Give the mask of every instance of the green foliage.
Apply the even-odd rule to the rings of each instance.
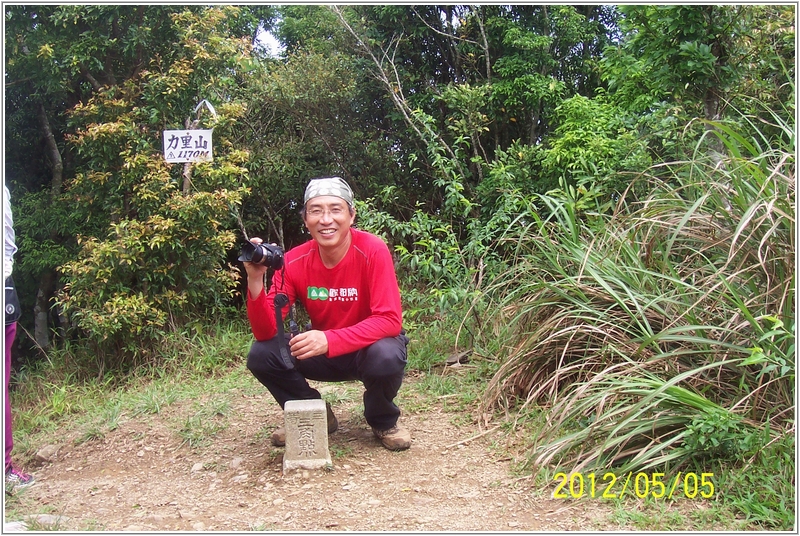
[[[190,113],[196,95],[225,97],[235,85],[234,77],[216,77],[213,73],[239,64],[248,45],[220,33],[235,10],[209,10],[198,16],[188,11],[175,17],[187,57],[179,57],[166,68],[157,65],[121,86],[100,93],[71,110],[70,121],[75,133],[70,140],[82,165],[68,189],[79,214],[108,224],[106,232],[79,238],[80,252],[75,260],[63,262],[60,269],[65,283],[59,302],[74,327],[96,351],[101,366],[140,363],[166,332],[189,319],[226,307],[240,277],[235,268],[222,266],[236,239],[230,229],[232,210],[240,204],[245,190],[239,186],[248,154],[232,148],[227,138],[243,108],[235,102],[224,102],[208,126],[215,129],[215,161],[192,166],[191,182],[187,182],[186,169],[179,180],[174,167],[163,162],[159,140],[166,116],[179,123]]]
[[[14,223],[16,243],[20,253],[15,256],[14,272],[16,282],[17,274],[38,277],[44,272],[72,257],[75,247],[72,240],[60,240],[56,237],[68,235],[73,229],[81,228],[82,223],[88,228],[93,222],[80,222],[80,212],[69,202],[69,197],[61,196],[56,203],[51,203],[50,193],[46,191],[28,193],[17,201],[12,195]]]
[[[476,196],[483,201],[481,208],[483,219],[491,218],[499,212],[507,210],[512,214],[520,212],[510,206],[509,199],[513,197],[518,199],[528,196],[532,193],[543,193],[558,186],[558,183],[541,180],[536,171],[542,167],[543,151],[540,146],[528,145],[517,140],[506,150],[497,150],[494,160],[487,163],[487,169],[484,179],[476,189]]]
[[[29,399],[45,401],[43,413],[21,412],[23,427],[51,429],[82,407],[63,385],[84,382],[76,391],[88,400],[100,400],[112,364],[148,364],[140,370],[159,378],[182,362],[190,379],[218,375],[244,351],[241,334],[230,335],[219,349],[199,319],[229,308],[237,275],[225,261],[235,246],[234,228],[291,246],[307,238],[297,212],[304,185],[313,176],[341,174],[357,191],[359,225],[386,238],[395,254],[409,333],[432,337],[411,359],[426,374],[450,352],[471,345],[478,374],[492,375],[483,410],[547,405],[531,450],[533,462],[678,468],[701,459],[721,467],[755,466],[729,478],[724,499],[765,527],[787,527],[791,471],[771,465],[792,450],[795,370],[794,250],[795,54],[794,6],[701,6],[403,5],[330,7],[70,6],[10,6],[6,7],[6,152],[20,247],[17,266],[30,304],[55,266],[63,271],[61,300],[74,342],[62,345],[76,376],[39,382]],[[215,132],[215,162],[192,166],[190,178],[160,161],[160,131],[193,121]],[[284,58],[266,58],[250,44],[261,22],[287,45]],[[198,411],[180,429],[188,442],[215,416]],[[430,390],[449,398],[462,384],[436,375],[425,381]],[[86,439],[101,437],[117,421],[113,412],[86,430]],[[188,117],[201,97],[212,101],[220,115]],[[167,402],[154,395],[136,407],[156,412]]]
[[[544,139],[559,124],[553,113],[561,101],[576,94],[590,95],[598,85],[593,72],[592,50],[608,42],[615,20],[615,8],[611,6],[512,6],[498,9],[499,13],[487,18],[486,25],[493,47],[500,51],[493,67],[496,78],[492,84],[493,117],[500,132],[507,130],[514,132],[513,138],[532,144]]]
[[[240,218],[251,235],[265,235],[288,247],[307,239],[296,211],[304,184],[312,176],[337,173],[348,179],[361,199],[373,198],[390,186],[399,202],[377,205],[397,222],[409,222],[420,209],[449,235],[435,238],[446,246],[442,255],[426,236],[398,241],[415,263],[453,271],[452,279],[467,281],[456,257],[472,274],[502,269],[502,261],[516,250],[493,245],[517,217],[526,218],[532,194],[549,192],[563,183],[613,200],[631,181],[619,171],[641,172],[651,161],[682,159],[698,138],[718,125],[691,121],[696,115],[724,122],[730,101],[755,121],[764,121],[754,102],[792,103],[792,86],[778,81],[773,73],[793,74],[793,11],[785,6],[493,6],[422,6],[268,7],[138,6],[9,6],[5,13],[8,83],[8,155],[19,205],[20,266],[28,300],[38,292],[33,279],[78,256],[77,236],[106,240],[115,224],[159,216],[171,193],[167,180],[181,184],[177,170],[148,165],[159,148],[158,136],[162,129],[180,127],[200,98],[210,99],[221,113],[218,119],[202,118],[202,126],[215,128],[219,162],[193,167],[190,189],[198,193],[246,188]],[[272,30],[287,47],[285,56],[277,60],[253,51],[252,40],[259,25]],[[54,133],[54,147],[63,157],[63,184],[54,173],[57,163],[29,140],[43,139],[45,121]],[[226,215],[217,214],[223,232],[236,227]],[[451,286],[438,291],[456,298],[467,294]],[[737,91],[756,100],[739,99]],[[377,62],[364,63],[371,53]]]
[[[775,146],[761,153],[756,143],[724,125],[715,131],[729,151],[723,165],[708,165],[701,159],[674,167],[673,181],[650,186],[652,193],[640,202],[621,203],[610,217],[603,210],[582,214],[574,190],[539,198],[550,209],[549,219],[535,219],[520,236],[522,252],[509,272],[487,285],[488,310],[496,312],[484,337],[506,339],[509,355],[487,387],[487,406],[547,405],[550,416],[536,438],[530,461],[537,469],[551,464],[577,471],[613,467],[618,471],[652,470],[656,466],[672,472],[702,461],[732,465],[753,456],[792,428],[794,365],[794,318],[793,188],[794,162],[788,147]]]
[[[619,7],[623,15],[620,25],[627,38],[621,45],[622,51],[611,52],[602,60],[611,91],[619,89],[635,99],[641,93],[649,94],[652,102],[657,102],[668,96],[677,99],[687,96],[702,106],[710,89],[722,93],[730,90],[740,74],[737,68],[742,53],[741,40],[732,38],[741,34],[747,19],[748,8],[743,6],[631,6]],[[630,82],[644,87],[644,92],[624,86]],[[628,73],[634,74],[633,78],[627,77]]]
[[[407,222],[397,221],[386,213],[371,208],[373,200],[357,201],[360,227],[384,236],[393,247],[399,264],[398,272],[406,275],[402,278],[404,315],[404,321],[412,325],[449,308],[465,299],[470,291],[470,283],[475,275],[475,270],[469,266],[470,259],[465,256],[451,225],[418,209]]]
[[[242,137],[242,141],[251,151],[247,180],[250,191],[243,204],[242,221],[249,235],[267,237],[288,248],[307,239],[299,212],[303,191],[309,179],[336,174],[343,176],[357,192],[366,194],[383,181],[392,182],[391,169],[382,180],[365,180],[364,170],[383,169],[387,142],[382,140],[380,131],[366,127],[370,120],[364,117],[366,105],[358,85],[356,65],[352,57],[338,53],[324,54],[303,49],[296,52],[283,63],[263,63],[256,70],[248,92],[249,102],[244,121],[255,126]]]
[[[277,29],[276,36],[286,48],[288,55],[301,49],[313,50],[322,54],[327,54],[340,47],[343,32],[334,14],[324,6],[314,5],[286,5],[279,8],[281,22]]]
[[[434,118],[419,110],[413,110],[412,119],[420,125],[420,135],[426,146],[426,152],[432,169],[434,173],[433,184],[441,190],[443,216],[447,219],[454,218],[463,218],[469,215],[473,207],[473,202],[465,194],[465,184],[468,177],[463,159],[458,156],[436,132]],[[416,162],[417,157],[412,154],[411,161],[412,165]]]
[[[751,355],[742,363],[746,366],[756,365],[761,367],[757,374],[757,379],[763,382],[764,376],[769,378],[775,376],[786,379],[790,382],[794,382],[795,370],[794,362],[795,350],[795,327],[792,323],[788,330],[781,320],[773,316],[766,316],[755,320],[766,320],[772,324],[772,329],[761,334],[758,338],[759,345],[750,348]],[[755,327],[760,327],[760,323],[755,323]]]
[[[85,287],[86,293],[70,305],[82,317],[60,332],[103,346],[109,363],[126,360],[120,353],[140,355],[147,352],[146,346],[135,350],[137,333],[145,344],[162,334],[166,321],[181,322],[190,310],[203,315],[210,306],[228,305],[234,281],[223,263],[232,245],[233,210],[240,202],[248,152],[234,146],[244,107],[237,94],[252,63],[250,42],[260,22],[255,13],[269,14],[269,10],[228,7],[116,6],[18,6],[7,9],[10,84],[13,95],[11,110],[17,128],[8,153],[14,157],[14,214],[19,246],[17,272],[27,313],[33,310],[33,299],[42,312],[36,318],[36,336],[47,332],[46,318],[67,320],[63,315],[46,315],[55,291],[65,284]],[[194,119],[199,127],[214,129],[215,162],[192,166],[191,174],[163,163],[161,131],[186,126]],[[190,116],[201,98],[216,104],[218,116]],[[99,277],[96,281],[57,280],[56,267],[75,269],[82,278]],[[46,162],[51,168],[37,171],[16,155]],[[106,293],[91,305],[89,293]],[[115,269],[114,257],[127,259]],[[108,281],[109,289],[90,289]],[[116,340],[123,331],[128,341]]]
[[[788,6],[620,6],[622,40],[606,49],[600,61],[600,74],[608,85],[609,97],[618,104],[647,143],[656,162],[683,160],[696,145],[705,125],[691,122],[693,118],[719,119],[731,116],[736,120],[744,110],[755,115],[767,110],[776,110],[794,102],[794,84],[785,82],[794,80],[794,7]],[[769,113],[758,129],[766,133],[772,118]],[[730,103],[736,103],[738,111],[731,108]]]
[[[753,456],[746,459],[741,463],[729,467],[719,473],[720,502],[734,510],[750,524],[760,529],[775,530],[791,530],[796,524],[796,508],[795,463],[796,442],[794,433],[788,433],[765,445]]]
[[[751,425],[747,425],[740,416],[726,412],[711,412],[697,417],[687,425],[683,448],[692,453],[697,463],[711,459],[734,460],[744,459],[751,456],[769,442],[770,436],[768,427],[763,434],[759,434]]]
[[[64,311],[96,347],[100,354],[108,354],[110,364],[115,356],[137,358],[162,337],[170,322],[180,322],[203,311],[218,310],[225,305],[238,280],[238,271],[231,267],[226,270],[220,269],[220,261],[234,245],[233,233],[222,231],[220,221],[230,213],[230,207],[239,202],[239,193],[219,191],[212,193],[196,193],[187,198],[176,192],[162,214],[152,216],[144,221],[128,220],[112,225],[113,235],[103,242],[91,237],[83,243],[81,256],[78,260],[64,264],[62,268],[66,282],[60,302]]]
[[[595,185],[609,197],[621,193],[628,185],[623,172],[640,172],[651,164],[646,145],[640,140],[639,133],[627,124],[624,111],[601,95],[592,99],[578,96],[562,101],[556,110],[559,125],[552,137],[542,163],[543,178],[551,183],[566,180],[570,184],[589,186]]]

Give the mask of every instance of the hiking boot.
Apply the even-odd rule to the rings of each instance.
[[[326,402],[328,434],[331,434],[338,429],[338,421],[332,410],[330,403]],[[285,446],[285,440],[286,436],[285,427],[281,426],[272,434],[271,439],[272,444],[277,447]]]
[[[11,492],[17,489],[28,487],[36,481],[33,475],[27,474],[13,466],[7,470],[5,476],[5,483],[6,491]]]
[[[396,426],[386,430],[378,430],[373,427],[373,433],[377,438],[381,440],[383,446],[389,450],[396,451],[408,449],[411,445],[411,434],[407,430],[403,429],[396,425]]]

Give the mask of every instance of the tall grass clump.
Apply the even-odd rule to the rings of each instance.
[[[788,126],[780,142],[742,134],[726,124],[711,124],[707,136],[719,136],[728,154],[655,167],[636,179],[636,190],[650,193],[636,200],[629,189],[610,215],[579,213],[575,197],[548,195],[538,199],[550,216],[530,219],[517,238],[519,255],[512,269],[492,281],[486,293],[494,297],[491,338],[506,340],[506,359],[488,385],[484,409],[545,407],[547,423],[534,438],[529,463],[534,469],[555,465],[571,472],[612,468],[619,472],[653,470],[705,470],[713,464],[758,464],[765,448],[778,444],[794,446],[795,322],[795,186],[794,135]],[[786,468],[787,492],[793,496],[792,468]],[[771,513],[760,516],[768,524],[781,524]]]

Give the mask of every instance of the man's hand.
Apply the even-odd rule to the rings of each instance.
[[[299,360],[307,359],[319,355],[327,353],[328,349],[328,341],[323,331],[315,330],[304,332],[292,337],[289,343],[291,354]]]
[[[243,262],[244,267],[247,274],[247,278],[249,294],[253,299],[257,299],[264,290],[264,277],[267,270],[267,266],[250,262]],[[263,243],[263,240],[257,237],[253,237],[249,241],[257,245]]]

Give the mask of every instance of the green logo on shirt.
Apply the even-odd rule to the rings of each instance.
[[[308,299],[313,300],[320,300],[324,301],[328,299],[329,295],[328,289],[324,288],[308,287]]]
[[[314,300],[334,302],[358,302],[358,289],[349,287],[339,288],[334,288],[308,287],[307,292],[307,298],[310,300]]]

